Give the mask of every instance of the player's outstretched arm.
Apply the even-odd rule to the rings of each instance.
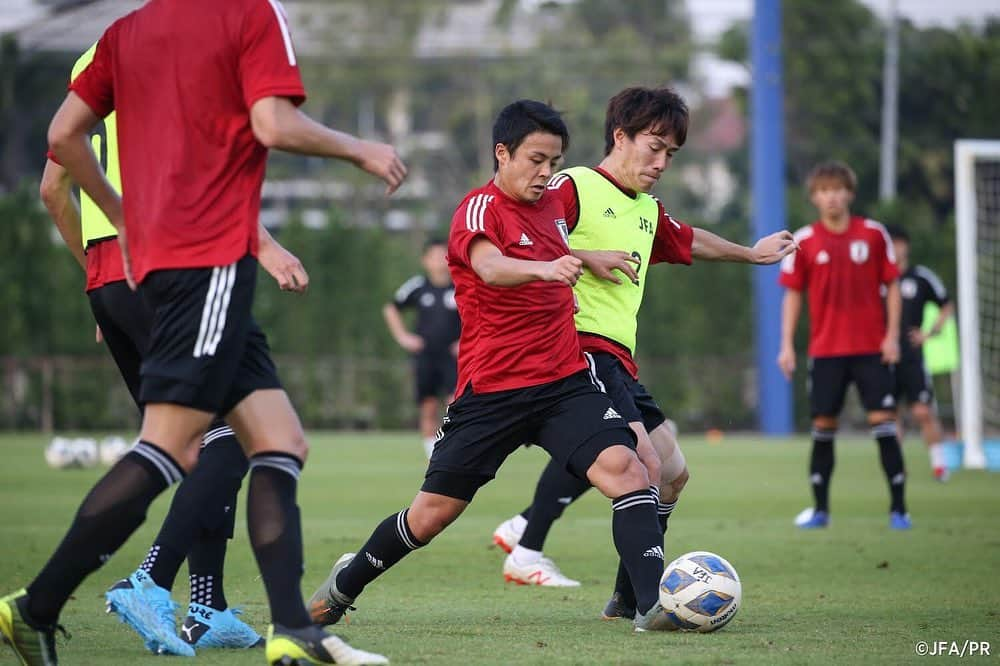
[[[693,228],[692,256],[699,259],[721,261],[749,263],[761,265],[775,264],[799,248],[791,232],[785,230],[763,237],[751,248],[734,243],[704,229]]]
[[[260,266],[276,280],[281,290],[304,294],[309,284],[309,276],[300,260],[276,241],[263,225],[259,223],[258,228],[259,240],[258,259]]]
[[[393,193],[406,177],[407,169],[392,146],[383,143],[364,140],[330,128],[312,119],[296,107],[289,99],[282,97],[265,97],[255,102],[251,108],[251,124],[255,137],[266,147],[297,153],[345,160],[387,182],[386,195]]]
[[[624,251],[610,250],[585,250],[573,249],[572,255],[580,259],[586,269],[591,271],[597,277],[621,285],[621,280],[613,271],[619,271],[634,283],[638,283],[638,274],[636,270],[639,260]]]
[[[83,251],[80,212],[78,203],[72,192],[72,181],[67,170],[52,160],[47,160],[44,168],[39,190],[40,196],[52,220],[65,243],[80,266],[86,271],[86,259]]]
[[[479,277],[485,282],[493,286],[511,287],[534,281],[556,281],[572,287],[582,275],[582,263],[580,259],[567,254],[553,261],[546,262],[514,259],[503,255],[495,245],[485,238],[481,237],[472,242],[469,251],[470,265]]]
[[[790,289],[786,289],[782,304],[781,327],[781,341],[777,362],[786,379],[790,380],[794,372],[796,364],[794,345],[794,334],[801,311],[802,305],[802,295],[800,291]]]

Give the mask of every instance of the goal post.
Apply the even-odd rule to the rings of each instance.
[[[985,434],[1000,428],[1000,315],[1000,264],[1000,140],[970,140],[955,141],[955,185],[958,304],[961,361],[960,366],[961,385],[959,425],[964,443],[964,467],[982,470],[986,465],[983,443]]]

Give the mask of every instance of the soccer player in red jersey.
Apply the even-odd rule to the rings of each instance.
[[[143,521],[150,502],[194,466],[202,437],[215,415],[223,415],[244,446],[251,468],[247,506],[248,531],[268,596],[272,618],[265,650],[268,662],[297,660],[315,663],[384,663],[386,658],[356,650],[311,622],[299,589],[302,570],[302,538],[296,496],[297,482],[308,448],[299,419],[279,381],[264,336],[251,314],[257,264],[260,194],[268,148],[345,159],[386,181],[389,193],[398,187],[407,172],[391,146],[364,141],[318,124],[296,109],[305,96],[285,15],[275,0],[230,0],[216,3],[170,0],[153,0],[111,25],[100,38],[92,63],[71,83],[70,92],[49,126],[49,144],[56,157],[118,230],[126,276],[154,312],[149,347],[143,360],[140,399],[146,406],[139,441],[89,492],[61,544],[28,588],[0,600],[0,630],[24,664],[55,664],[54,634],[61,609],[82,580],[109,558]],[[98,164],[89,141],[90,130],[113,110],[117,113],[123,195],[120,199]]]
[[[575,305],[572,287],[582,274],[582,262],[570,254],[560,227],[564,222],[564,207],[546,186],[568,143],[568,133],[558,113],[541,102],[521,100],[502,109],[493,128],[496,175],[490,183],[469,193],[454,213],[447,252],[462,322],[456,399],[449,407],[421,489],[410,507],[383,520],[357,554],[344,554],[309,602],[315,621],[336,623],[367,585],[414,550],[426,544],[463,513],[479,488],[491,481],[506,458],[524,443],[538,444],[575,477],[588,480],[612,500],[614,542],[635,586],[638,630],[665,628],[665,616],[656,598],[663,567],[662,542],[646,471],[635,452],[635,437],[591,373],[580,346],[573,320]]]
[[[691,264],[693,259],[773,265],[795,249],[791,233],[785,230],[762,238],[752,248],[733,243],[710,232],[675,220],[656,197],[649,194],[687,139],[689,114],[685,101],[670,88],[634,87],[625,88],[608,101],[605,124],[605,155],[598,166],[567,168],[554,176],[548,186],[564,203],[569,244],[574,255],[582,260],[587,271],[574,290],[582,308],[575,318],[581,345],[617,411],[622,414],[638,439],[637,451],[649,474],[661,530],[666,533],[669,517],[688,479],[687,465],[673,428],[653,397],[639,381],[639,369],[635,358],[637,319],[651,274],[647,267],[660,263]],[[589,488],[551,461],[539,479],[531,507],[497,527],[493,541],[512,554],[506,558],[502,569],[506,580],[545,586],[575,586],[542,551],[549,529],[567,506]],[[605,619],[634,617],[635,603],[627,571],[620,563],[614,591],[602,614]]]
[[[816,506],[800,513],[795,524],[804,529],[823,528],[829,524],[829,486],[834,464],[834,440],[848,385],[853,382],[857,387],[880,452],[881,463],[890,488],[890,528],[907,530],[912,526],[904,500],[905,478],[904,462],[896,430],[893,366],[899,359],[901,300],[897,268],[890,237],[881,223],[849,213],[856,187],[856,176],[848,166],[839,162],[827,162],[814,167],[808,179],[809,197],[819,213],[819,220],[795,233],[800,250],[783,261],[779,282],[786,290],[782,307],[781,342],[778,365],[789,380],[795,369],[794,334],[805,293],[808,300],[811,320],[809,342],[809,393],[814,435],[809,474]],[[887,292],[884,303],[881,292],[884,286]]]

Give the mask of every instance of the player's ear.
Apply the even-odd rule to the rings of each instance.
[[[508,150],[506,145],[502,143],[497,143],[495,146],[495,156],[500,167],[504,167],[511,158],[510,152]]]
[[[628,137],[624,129],[618,126],[613,132],[612,136],[613,136],[615,148],[619,148],[628,138]]]

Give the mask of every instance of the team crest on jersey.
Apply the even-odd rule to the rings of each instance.
[[[862,240],[856,240],[851,242],[849,250],[852,261],[857,264],[861,264],[867,261],[869,254],[869,246],[867,242]]]
[[[902,298],[907,299],[912,299],[916,297],[918,288],[916,280],[909,278],[904,278],[900,284],[900,289]]]
[[[829,254],[825,250],[821,250],[816,257],[816,264],[824,264],[829,263],[830,259]],[[789,255],[790,258],[795,255]]]
[[[555,224],[557,227],[565,243],[569,246],[568,233],[568,226],[564,218],[559,218],[555,220]]]
[[[435,298],[433,293],[428,292],[421,295],[420,302],[421,306],[428,308],[433,306],[435,302]]]

